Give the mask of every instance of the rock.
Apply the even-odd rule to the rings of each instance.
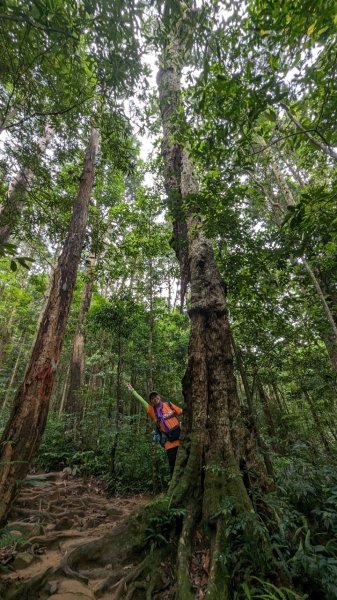
[[[32,563],[34,559],[33,555],[27,552],[21,552],[16,555],[13,565],[14,569],[18,570],[23,569],[27,567]]]
[[[26,539],[32,537],[37,536],[43,533],[43,527],[39,523],[25,522],[13,522],[8,524],[10,531],[20,532]]]
[[[59,588],[59,581],[53,581],[51,582],[47,582],[47,583],[44,589],[45,589],[49,596],[51,595],[55,595],[58,592]]]
[[[20,536],[21,539],[22,535],[21,531],[13,529],[11,529],[10,532],[11,535],[16,537]]]

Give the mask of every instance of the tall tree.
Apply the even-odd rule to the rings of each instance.
[[[193,21],[197,13],[178,1],[173,8],[167,1],[164,10],[164,24],[166,28],[158,78],[159,97],[164,136],[162,146],[166,187],[170,199],[174,198],[174,244],[186,254],[191,288],[189,303],[190,335],[187,370],[183,382],[183,391],[186,404],[185,433],[176,470],[170,487],[171,505],[186,509],[178,550],[177,585],[177,598],[186,600],[193,597],[188,572],[191,547],[196,525],[199,520],[204,524],[206,533],[205,540],[212,548],[207,598],[218,598],[220,588],[223,598],[229,597],[229,575],[226,564],[220,559],[225,548],[228,544],[226,520],[219,509],[230,497],[235,514],[254,514],[253,506],[240,469],[248,463],[260,476],[264,472],[253,446],[251,457],[245,453],[245,430],[241,416],[233,365],[225,288],[215,261],[211,243],[204,234],[198,203],[198,185],[187,149],[177,138],[177,121],[183,114],[181,95],[181,72],[194,25]],[[255,542],[262,554],[271,556],[265,542],[257,536]],[[186,240],[179,233],[185,229],[177,225],[186,222]],[[185,263],[180,259],[182,268]]]
[[[85,235],[89,203],[94,182],[95,164],[99,141],[99,131],[94,128],[91,133],[77,195],[74,203],[73,212],[67,236],[55,270],[52,279],[48,300],[43,313],[24,379],[15,398],[13,410],[1,439],[0,470],[0,519],[5,520],[17,491],[17,481],[23,479],[27,473],[32,460],[38,448],[46,423],[53,384],[61,350],[80,259]]]

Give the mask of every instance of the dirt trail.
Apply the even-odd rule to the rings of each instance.
[[[83,544],[93,541],[104,537],[123,521],[136,506],[148,501],[150,499],[141,495],[128,498],[107,498],[96,479],[73,478],[63,472],[29,476],[17,499],[6,528],[11,543],[0,551],[1,580],[0,585],[0,600],[76,600],[93,599],[99,597],[105,600],[113,598],[111,591],[104,593],[101,583],[111,576],[113,564],[95,564],[94,551],[78,577],[69,567],[68,559],[71,555],[71,551]]]

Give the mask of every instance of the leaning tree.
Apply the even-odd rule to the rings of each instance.
[[[41,318],[36,338],[23,381],[16,395],[11,416],[1,438],[0,463],[0,520],[5,519],[11,506],[17,490],[17,482],[25,477],[38,447],[45,428],[56,369],[58,364],[71,303],[86,230],[89,203],[94,182],[95,164],[99,141],[99,131],[94,127],[91,133],[77,195],[74,204],[72,217],[62,251],[53,274],[48,299]]]

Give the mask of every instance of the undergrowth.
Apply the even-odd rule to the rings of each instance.
[[[105,481],[107,489],[114,493],[124,494],[131,493],[156,493],[166,489],[169,479],[167,460],[165,452],[159,445],[152,442],[150,433],[146,431],[146,426],[140,428],[137,421],[131,417],[127,419],[119,434],[117,448],[115,473],[111,476],[111,450],[114,440],[113,427],[108,423],[95,423],[94,419],[95,415],[86,415],[86,420],[80,431],[76,431],[72,418],[66,415],[60,417],[50,414],[39,452],[33,466],[48,471],[56,471],[67,469],[74,475],[95,476],[102,477]]]

